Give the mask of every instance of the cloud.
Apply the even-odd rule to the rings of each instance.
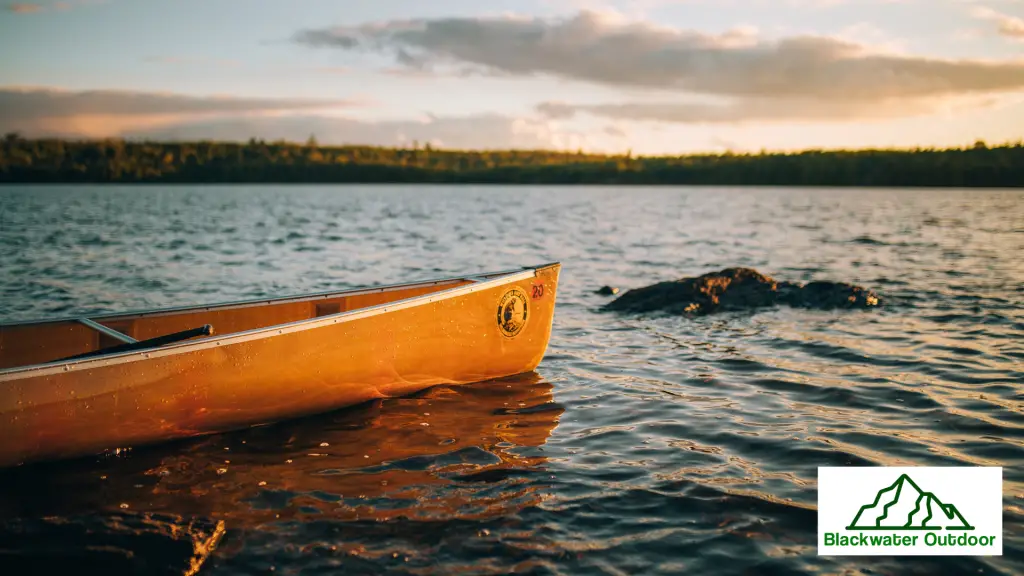
[[[21,131],[26,134],[52,134],[94,136],[114,135],[132,127],[169,125],[203,118],[275,113],[292,113],[317,109],[331,109],[357,106],[365,103],[349,100],[325,100],[282,98],[248,98],[205,96],[190,96],[177,94],[107,90],[85,91],[68,91],[45,88],[7,88],[0,88],[0,131]]]
[[[629,134],[622,128],[618,126],[614,125],[609,125],[604,127],[603,131],[605,134],[614,138],[621,139],[628,138]]]
[[[807,98],[745,98],[719,104],[666,102],[639,102],[583,105],[558,102],[547,102],[537,105],[537,112],[552,119],[569,119],[581,113],[621,121],[652,121],[691,124],[738,124],[756,122],[810,122],[869,119],[887,119],[934,114],[941,110],[938,103],[931,100],[907,100],[901,99],[872,102],[836,100],[832,101]]]
[[[811,98],[856,101],[881,101],[897,98],[937,97],[1024,89],[1024,62],[1008,61],[946,60],[926,57],[880,53],[858,43],[825,37],[799,36],[767,41],[746,29],[717,34],[672,28],[604,13],[582,11],[571,17],[554,19],[516,17],[423,19],[370,23],[362,26],[303,30],[294,35],[294,42],[311,47],[390,54],[401,67],[416,69],[469,65],[508,75],[524,77],[544,75],[617,87],[743,98]]]
[[[229,141],[242,141],[255,137],[269,140],[305,141],[312,133],[321,144],[351,144],[385,146],[411,146],[414,142],[427,143],[450,148],[473,149],[574,149],[587,145],[586,135],[579,133],[561,130],[554,124],[543,119],[519,118],[495,114],[466,116],[430,116],[422,120],[403,120],[367,121],[345,118],[316,116],[254,117],[188,123],[152,129],[134,130],[124,133],[125,137],[164,140],[190,140],[207,139]]]
[[[354,103],[341,100],[280,98],[248,98],[221,96],[192,96],[170,93],[142,92],[113,90],[69,91],[46,88],[9,88],[0,88],[0,110],[7,115],[30,118],[35,117],[67,116],[90,113],[97,114],[199,113],[204,112],[244,112],[317,108],[330,108],[349,105]]]
[[[64,1],[60,1],[47,5],[31,2],[17,2],[6,4],[6,11],[16,14],[31,14],[51,10],[65,11],[81,5],[92,5],[103,4],[107,0],[68,0]]]
[[[997,31],[1000,35],[1013,40],[1020,41],[1024,41],[1024,19],[998,12],[988,7],[979,6],[972,9],[972,15],[977,18],[994,22],[997,27]]]
[[[63,91],[51,89],[0,88],[0,133],[17,131],[27,136],[74,137],[117,137],[168,140],[209,140],[243,141],[253,138],[273,140],[304,141],[313,133],[321,144],[352,144],[390,146],[409,146],[415,141],[455,148],[577,149],[589,145],[586,134],[561,128],[558,123],[539,116],[518,117],[493,114],[462,116],[426,116],[422,119],[369,121],[341,117],[327,113],[364,104],[357,100],[330,100],[205,97],[126,91]]]
[[[33,3],[11,3],[6,6],[6,11],[17,14],[29,14],[42,11],[44,7],[42,5]]]
[[[541,4],[549,10],[557,11],[574,10],[614,10],[632,16],[646,16],[658,10],[668,7],[686,5],[700,5],[713,8],[744,8],[751,5],[758,6],[768,5],[773,7],[818,10],[823,10],[856,2],[860,4],[880,4],[909,3],[917,0],[540,0]]]
[[[742,148],[736,142],[719,136],[714,136],[708,140],[712,147],[727,151],[734,151]]]

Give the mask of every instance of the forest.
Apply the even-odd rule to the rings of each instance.
[[[311,137],[307,143],[269,142],[253,139],[246,143],[216,142],[154,142],[150,141],[31,139],[8,133],[0,143],[0,183],[421,183],[715,185],[942,187],[1024,187],[1024,142],[989,146],[982,141],[960,148],[938,149],[810,150],[798,152],[725,153],[666,156],[603,155],[580,152],[525,150],[466,151],[437,149],[418,145],[407,149],[360,146],[321,146]]]

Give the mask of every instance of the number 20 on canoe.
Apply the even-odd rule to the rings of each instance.
[[[535,267],[363,289],[180,308],[0,324],[0,466],[92,455],[108,450],[227,431],[333,410],[375,399],[406,395],[433,386],[473,383],[533,371],[544,356],[551,333],[560,267],[559,262]]]

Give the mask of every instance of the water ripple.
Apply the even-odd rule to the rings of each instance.
[[[27,570],[175,570],[192,557],[195,542],[210,542],[202,574],[296,573],[653,574],[1009,574],[1024,573],[1024,275],[1018,256],[1024,249],[1024,203],[1017,192],[964,191],[386,186],[42,187],[0,189],[0,316],[7,319],[201,303],[412,280],[561,260],[564,264],[554,335],[539,373],[474,386],[438,389],[294,422],[141,450],[123,456],[0,470],[0,535],[14,564]],[[815,546],[818,465],[1003,465],[1005,556],[993,558],[822,558]],[[598,312],[607,299],[592,292],[601,285],[631,287],[741,264],[789,281],[838,280],[879,290],[888,305],[867,313],[773,309],[700,318],[622,317]]]

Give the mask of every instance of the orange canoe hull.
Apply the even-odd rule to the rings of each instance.
[[[209,323],[218,331],[216,336],[141,351],[101,356],[64,363],[50,361],[26,367],[23,360],[94,350],[104,336],[72,321],[0,326],[0,354],[8,365],[19,358],[22,366],[0,370],[0,467],[37,460],[73,457],[174,439],[226,431],[337,409],[374,399],[406,395],[435,385],[479,382],[535,370],[545,353],[551,333],[560,266],[555,264],[520,271],[423,284],[268,301],[101,318],[95,321],[139,339]]]

